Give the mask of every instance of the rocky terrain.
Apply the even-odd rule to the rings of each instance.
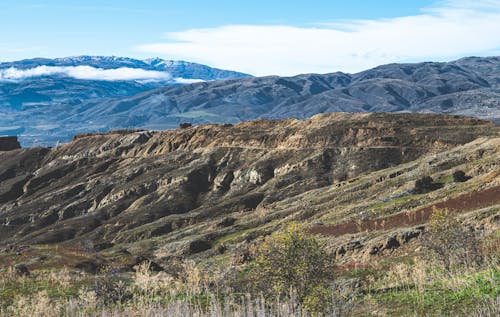
[[[204,125],[162,132],[146,131],[121,131],[76,136],[72,142],[55,148],[31,148],[0,152],[0,248],[3,253],[1,266],[25,261],[33,266],[77,265],[86,256],[69,256],[66,250],[98,251],[101,261],[119,262],[134,256],[150,257],[159,263],[173,257],[189,257],[206,261],[222,260],[246,261],[250,244],[289,221],[298,220],[309,225],[313,233],[325,235],[338,256],[339,263],[352,261],[354,256],[373,256],[397,249],[418,235],[432,205],[439,204],[470,216],[474,226],[481,226],[485,230],[498,226],[500,154],[499,128],[490,122],[468,117],[423,114],[336,113],[318,115],[306,120],[289,119],[280,121],[257,120],[231,125]],[[418,194],[414,191],[415,181],[426,175],[432,176],[439,186],[429,193]],[[460,168],[470,179],[462,183],[455,183],[451,175]]]

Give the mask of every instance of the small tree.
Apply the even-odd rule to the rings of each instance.
[[[464,228],[460,222],[452,216],[448,209],[439,209],[435,208],[431,216],[430,221],[424,234],[421,239],[422,245],[430,252],[431,256],[437,258],[443,265],[446,271],[451,271],[453,266],[463,266],[470,267],[471,265],[478,264],[482,261],[479,249],[479,244],[475,235],[472,231]]]
[[[99,272],[103,275],[95,277],[93,290],[100,305],[105,306],[117,303],[122,303],[131,298],[131,295],[126,284],[119,275],[117,270],[113,268],[109,267],[105,267]]]
[[[458,170],[459,171],[455,171],[452,176],[453,176],[454,182],[464,182],[470,179],[471,177],[466,175],[464,171]]]
[[[442,187],[444,185],[440,183],[434,183],[434,181],[432,177],[428,176],[424,176],[416,181],[415,184],[413,191],[416,194],[424,194],[438,189]]]
[[[299,224],[291,224],[287,228],[268,237],[257,250],[257,256],[250,273],[256,287],[263,293],[269,296],[277,296],[282,297],[288,295],[291,291],[296,293],[298,299],[306,309],[317,312],[326,309],[330,293],[328,289],[328,283],[333,276],[332,271],[333,267],[331,258],[326,250],[325,245],[315,237],[306,233]]]

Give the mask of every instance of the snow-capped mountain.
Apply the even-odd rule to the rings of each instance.
[[[61,141],[67,141],[75,132],[107,129],[106,126],[87,124],[81,131],[82,125],[68,127],[65,122],[67,118],[93,107],[97,104],[104,104],[114,99],[132,96],[149,90],[195,82],[248,77],[249,75],[232,71],[222,70],[199,64],[182,61],[165,60],[158,58],[143,60],[110,56],[78,56],[52,59],[37,58],[11,62],[0,63],[0,135],[20,135],[24,146],[41,145],[51,145]]]
[[[183,61],[169,60],[165,60],[157,57],[143,60],[134,59],[125,57],[107,56],[76,56],[74,57],[68,57],[51,59],[43,58],[36,58],[17,61],[0,63],[0,71],[12,68],[19,70],[24,70],[35,69],[42,66],[47,67],[70,67],[87,66],[106,70],[122,68],[142,69],[148,71],[168,72],[174,78],[194,79],[203,80],[217,80],[224,79],[248,77],[250,75],[232,71],[219,69],[200,64]]]

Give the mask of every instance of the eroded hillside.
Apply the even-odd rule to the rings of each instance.
[[[41,252],[59,252],[50,245],[58,244],[70,248],[79,248],[90,243],[106,262],[134,255],[151,257],[158,261],[174,257],[192,257],[200,259],[230,258],[243,262],[247,257],[248,247],[260,237],[273,231],[286,221],[297,220],[310,224],[313,231],[326,235],[340,262],[378,255],[394,250],[418,236],[430,205],[448,201],[457,212],[481,210],[483,228],[498,225],[498,219],[489,217],[498,213],[499,160],[499,129],[491,123],[466,117],[414,114],[337,114],[316,115],[309,120],[253,121],[233,125],[207,125],[162,132],[145,131],[84,135],[75,138],[73,142],[53,149],[37,148],[0,152],[0,243],[5,253],[21,251],[21,257],[4,257],[5,264],[28,260]],[[441,188],[426,194],[412,193],[415,181],[424,175],[432,175]],[[457,168],[464,171],[472,178],[463,183],[454,183],[450,177]],[[477,200],[475,195],[488,197],[475,204],[465,202]],[[24,245],[47,245],[42,248]],[[79,259],[73,257],[65,265]]]

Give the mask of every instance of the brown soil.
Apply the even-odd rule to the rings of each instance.
[[[363,232],[368,232],[378,230],[384,230],[415,225],[422,224],[428,221],[434,208],[442,209],[446,208],[451,211],[456,213],[488,207],[500,203],[500,186],[490,188],[480,191],[476,191],[469,193],[438,203],[429,206],[415,211],[401,213],[387,217],[367,220],[365,221],[356,221],[352,220],[347,222],[333,225],[317,225],[310,230],[311,233],[332,236],[339,236],[347,234],[353,234]]]

